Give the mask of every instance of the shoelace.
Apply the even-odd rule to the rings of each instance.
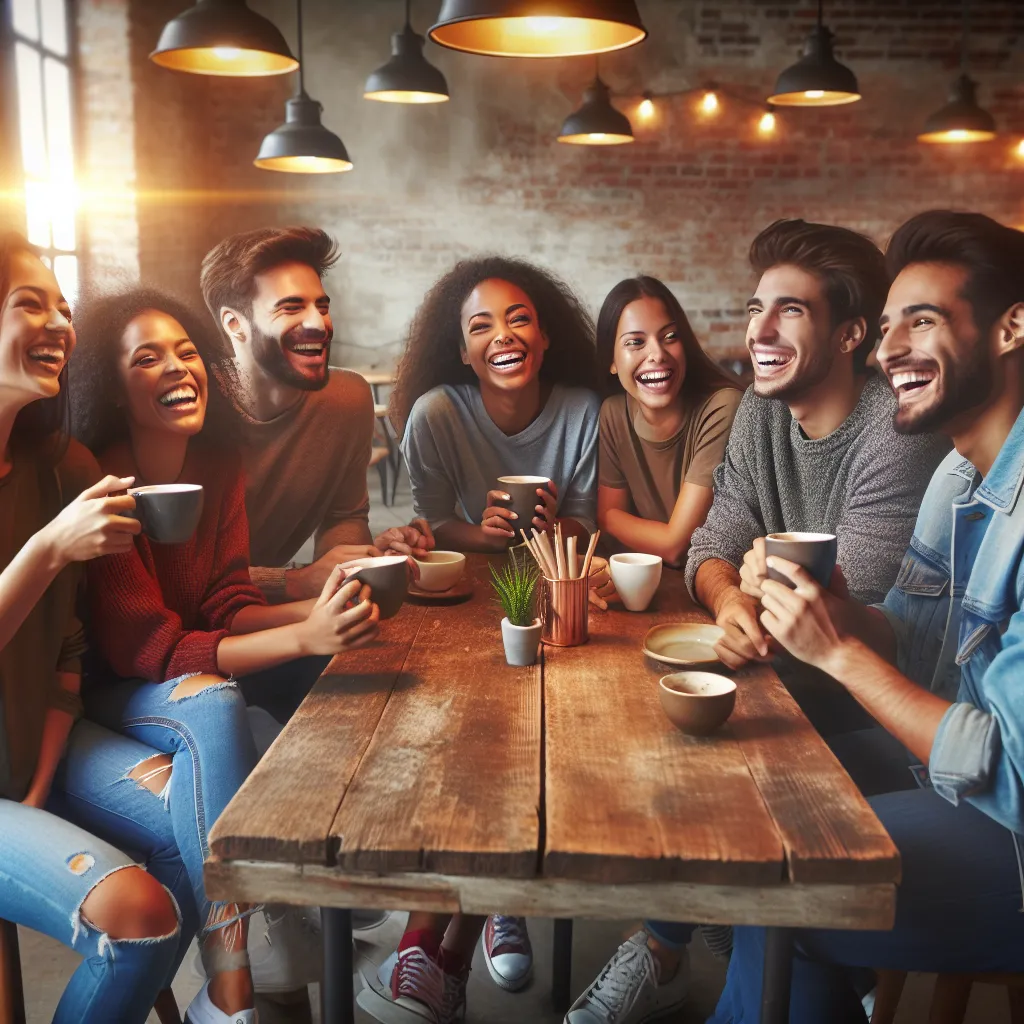
[[[507,916],[493,915],[494,934],[492,948],[498,948],[504,945],[515,945],[523,947],[527,945],[528,940],[520,918]]]
[[[442,1020],[443,1024],[457,1021],[459,1017],[459,1012],[465,1003],[466,986],[469,972],[459,975],[444,974],[443,1011]]]
[[[654,960],[647,946],[631,942],[622,945],[590,989],[590,998],[602,1008],[609,1024],[621,1018],[633,1005],[645,982],[657,983]]]
[[[399,956],[396,966],[398,974],[398,996],[406,995],[426,1004],[438,1014],[444,1013],[444,993],[443,974],[439,966],[421,950],[416,948]]]

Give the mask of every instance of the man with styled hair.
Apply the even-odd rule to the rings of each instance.
[[[716,649],[725,665],[735,668],[753,660],[769,660],[776,654],[760,621],[761,588],[767,576],[763,538],[769,533],[794,531],[837,534],[838,556],[852,594],[863,601],[881,600],[895,579],[928,480],[950,445],[942,437],[901,435],[891,426],[896,401],[884,377],[866,366],[876,340],[889,280],[882,252],[867,238],[847,228],[781,219],[762,231],[750,246],[750,266],[759,279],[748,305],[747,342],[755,377],[739,404],[723,463],[714,473],[714,500],[704,525],[693,532],[685,572],[688,588],[726,631]],[[566,1024],[634,1024],[682,1005],[687,991],[687,947],[695,925],[649,920],[635,930],[566,1015]],[[837,682],[786,657],[776,662],[780,677],[864,792],[914,785],[905,750],[881,730]],[[729,929],[705,929],[707,942],[716,952],[729,949]]]
[[[884,335],[877,359],[896,394],[895,428],[908,437],[939,429],[955,444],[930,481],[898,578],[882,604],[869,608],[849,598],[838,577],[827,591],[789,561],[772,558],[771,565],[795,584],[795,591],[769,580],[763,587],[761,624],[790,654],[836,678],[922,766],[920,788],[876,796],[870,803],[901,853],[903,882],[898,886],[895,925],[891,932],[798,931],[790,1019],[795,1024],[864,1022],[857,967],[929,972],[1018,972],[1024,969],[1021,855],[1024,814],[1024,501],[1024,234],[979,214],[933,211],[915,216],[893,235],[887,254],[893,282],[881,320]],[[711,1024],[753,1019],[760,1004],[764,932],[738,928],[726,988]]]

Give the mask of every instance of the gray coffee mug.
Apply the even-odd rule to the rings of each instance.
[[[768,535],[765,540],[766,555],[783,558],[802,566],[823,587],[828,588],[836,564],[837,556],[837,537],[831,534],[787,532]],[[790,579],[777,571],[769,568],[768,577],[793,589],[795,585]]]
[[[497,489],[509,493],[511,502],[500,502],[503,506],[510,509],[519,517],[509,523],[518,539],[520,530],[526,530],[528,536],[533,526],[533,519],[537,516],[536,507],[542,502],[536,491],[541,488],[550,492],[551,478],[536,476],[505,476],[497,478]]]
[[[371,592],[370,600],[378,605],[380,621],[392,617],[400,610],[405,598],[410,578],[410,572],[407,557],[399,556],[368,557],[356,560],[353,566],[346,568],[344,583],[357,578],[369,585]]]
[[[152,541],[163,544],[179,544],[188,541],[194,534],[202,514],[204,503],[204,491],[200,484],[176,484],[152,485],[130,488],[128,492],[136,501],[135,513],[125,513],[130,517],[136,518],[141,522],[144,534]]]

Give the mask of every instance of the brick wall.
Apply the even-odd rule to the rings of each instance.
[[[138,262],[142,276],[193,295],[201,253],[225,234],[254,226],[304,221],[322,225],[340,238],[345,256],[328,281],[336,312],[336,362],[383,367],[394,363],[405,327],[424,291],[454,260],[474,252],[495,251],[524,255],[557,270],[578,288],[596,312],[605,293],[620,277],[642,271],[662,277],[676,290],[702,339],[720,355],[742,346],[743,303],[752,285],[744,256],[751,237],[773,218],[796,215],[850,225],[882,242],[900,222],[915,211],[939,205],[968,206],[1024,227],[1024,161],[1015,151],[1024,130],[1024,5],[1010,0],[974,0],[973,68],[982,101],[996,116],[1004,135],[996,143],[961,147],[927,147],[913,138],[928,114],[941,105],[957,68],[961,0],[831,0],[825,18],[837,35],[837,54],[856,71],[865,100],[844,108],[780,111],[775,137],[765,140],[755,130],[761,105],[779,70],[795,59],[816,11],[810,0],[639,0],[651,36],[642,46],[602,59],[602,73],[635,126],[637,144],[604,149],[558,145],[554,137],[593,73],[593,60],[504,61],[451,53],[428,44],[428,56],[447,76],[453,101],[421,109],[363,101],[362,82],[388,56],[389,34],[401,27],[402,5],[398,0],[305,0],[307,90],[325,105],[324,122],[344,139],[357,168],[348,174],[323,178],[274,174],[251,166],[261,138],[281,121],[290,80],[191,79],[155,67],[145,60],[164,18],[184,5],[157,0],[132,0],[131,34],[135,81],[133,130],[138,198]],[[712,81],[722,88],[720,113],[703,117],[696,94],[661,99],[649,125],[635,116],[641,93],[683,90]],[[294,44],[292,0],[252,0],[252,6],[273,18]],[[437,12],[437,1],[417,0],[413,17],[421,33]],[[93,106],[86,132],[104,131],[103,115]]]

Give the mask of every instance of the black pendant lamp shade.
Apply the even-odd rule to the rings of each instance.
[[[978,105],[976,97],[976,83],[965,74],[961,74],[952,86],[947,104],[928,118],[917,140],[928,143],[956,143],[988,141],[996,137],[996,125],[993,116]]]
[[[585,91],[583,105],[564,121],[558,138],[558,142],[581,145],[614,145],[632,143],[634,138],[630,122],[626,116],[611,105],[609,87],[597,76],[591,86]]]
[[[437,22],[428,33],[435,43],[460,51],[495,56],[513,56],[539,58],[595,54],[624,48],[640,42],[647,36],[634,0],[444,0]]]
[[[220,76],[269,76],[293,71],[298,65],[283,36],[273,23],[250,9],[244,0],[199,0],[196,4],[165,25],[150,59],[160,66],[183,72]]]
[[[371,74],[366,83],[364,91],[364,98],[387,102],[414,104],[445,102],[449,99],[447,83],[442,73],[428,62],[423,55],[424,38],[413,30],[407,19],[403,31],[392,35],[392,57],[386,64]]]
[[[307,95],[304,86],[304,74],[302,34],[302,0],[297,0],[297,18],[299,61],[299,76],[297,94],[286,102],[286,121],[265,137],[254,162],[256,166],[264,169],[284,172],[310,174],[337,173],[351,170],[353,166],[342,140],[321,124],[322,105]]]
[[[286,122],[265,137],[254,164],[264,169],[296,173],[335,173],[351,170],[353,166],[342,140],[321,124],[322,105],[302,92],[286,102]]]
[[[833,53],[832,34],[822,21],[822,0],[818,0],[818,23],[809,35],[802,58],[780,74],[768,102],[779,106],[833,106],[855,102],[861,98],[857,79],[851,70],[837,61]]]

